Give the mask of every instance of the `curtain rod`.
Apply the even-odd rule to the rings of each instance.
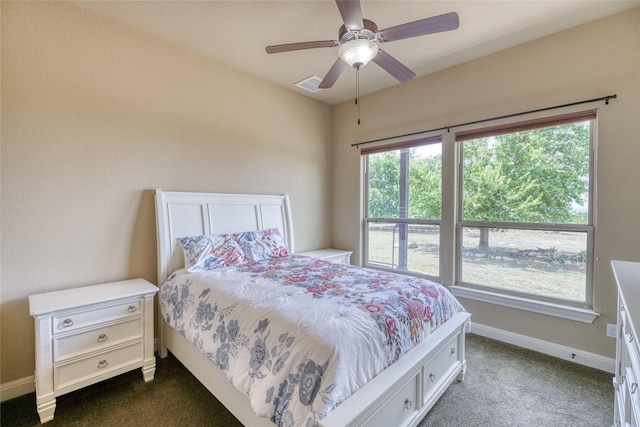
[[[409,133],[366,141],[352,144],[350,145],[357,148],[362,145],[385,141],[392,139],[413,136],[426,133],[443,130],[450,131],[449,129],[470,125],[519,116],[534,113],[567,107],[588,103],[601,101],[605,101],[605,105],[609,105],[609,100],[617,98],[617,94],[607,96],[565,104],[548,107],[511,114],[489,118],[458,124]]]

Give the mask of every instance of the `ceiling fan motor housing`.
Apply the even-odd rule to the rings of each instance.
[[[367,19],[363,19],[363,23],[364,27],[359,30],[350,30],[346,29],[345,25],[341,25],[339,32],[339,36],[338,38],[341,45],[351,40],[357,39],[361,39],[374,40],[377,38],[378,28],[376,24],[372,21]]]

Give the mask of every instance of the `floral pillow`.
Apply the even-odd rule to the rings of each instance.
[[[208,235],[178,238],[178,242],[182,245],[185,265],[188,271],[211,270],[238,264],[246,261],[246,258],[241,248],[232,234],[219,234],[217,235]]]
[[[259,261],[268,259],[281,257],[289,255],[283,238],[278,229],[273,229],[245,232],[239,233],[235,235],[237,240],[241,247],[247,259],[253,261]]]

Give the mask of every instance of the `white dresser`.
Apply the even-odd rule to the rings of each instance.
[[[350,259],[352,251],[341,250],[337,249],[325,248],[327,249],[322,249],[304,252],[297,253],[298,255],[302,255],[325,260],[338,263],[350,264]]]
[[[616,367],[615,376],[613,381],[615,390],[614,427],[627,426],[636,427],[640,426],[640,337],[637,333],[640,329],[640,263],[623,261],[612,261],[612,266],[618,287],[618,310],[617,319],[618,327],[616,353]]]
[[[154,341],[154,311],[153,300],[158,288],[142,278],[118,282],[108,283],[34,295],[29,296],[30,314],[35,318],[35,336],[36,358],[35,376],[37,409],[42,423],[53,420],[56,404],[56,397],[136,368],[141,367],[144,380],[149,381],[153,379],[155,372]]]

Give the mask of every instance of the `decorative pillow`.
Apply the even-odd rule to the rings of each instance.
[[[246,258],[241,248],[232,234],[220,234],[218,235],[208,235],[178,238],[178,242],[182,245],[184,256],[185,267],[191,272],[201,270],[211,270],[245,262]]]
[[[278,229],[273,229],[245,232],[239,233],[235,235],[237,240],[241,247],[247,259],[253,261],[259,261],[271,258],[283,257],[289,255],[283,238]]]

